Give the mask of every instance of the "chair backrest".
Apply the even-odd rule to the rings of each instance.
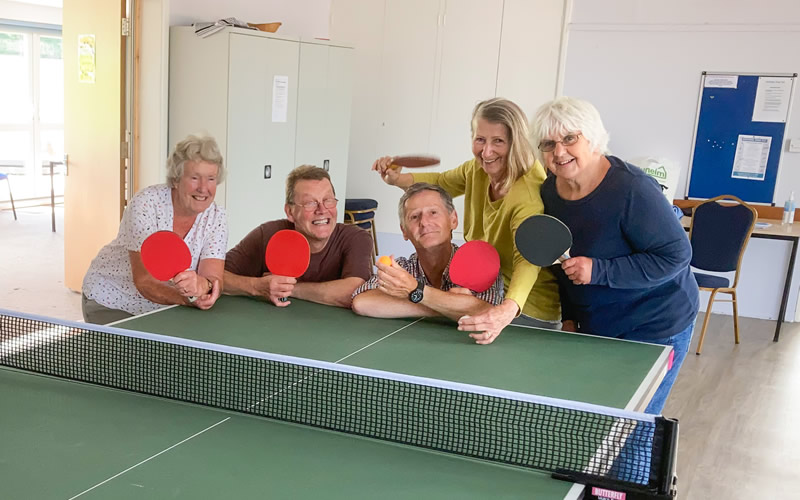
[[[345,210],[344,213],[343,223],[352,225],[353,224],[358,225],[363,227],[362,224],[366,224],[370,223],[374,221],[375,211],[374,209],[368,209],[364,210]]]
[[[699,269],[718,272],[738,271],[733,285],[738,281],[738,272],[740,263],[757,218],[756,210],[735,196],[723,195],[711,199],[695,207],[693,211],[689,237],[691,242],[693,253],[691,265]],[[728,200],[736,204],[722,205],[720,200]]]

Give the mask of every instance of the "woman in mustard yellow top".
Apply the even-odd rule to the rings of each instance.
[[[440,185],[453,196],[465,195],[464,234],[466,241],[483,240],[493,244],[499,253],[505,288],[505,301],[478,316],[464,317],[459,320],[459,330],[475,332],[471,334],[478,344],[492,343],[506,325],[519,316],[515,323],[548,328],[557,327],[560,317],[559,297],[556,281],[549,269],[542,269],[527,262],[515,248],[514,235],[520,224],[531,215],[543,213],[543,205],[540,195],[540,187],[545,178],[545,169],[535,159],[528,138],[527,120],[523,111],[511,101],[499,97],[480,102],[474,109],[471,122],[473,158],[454,169],[441,173],[402,173],[398,167],[391,168],[393,157],[384,157],[377,159],[372,168],[380,173],[385,183],[405,189],[417,182],[426,182]]]

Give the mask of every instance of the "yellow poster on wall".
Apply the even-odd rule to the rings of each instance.
[[[79,72],[79,82],[84,83],[95,83],[96,61],[95,53],[96,55],[95,35],[91,34],[82,34],[78,36],[78,50]]]

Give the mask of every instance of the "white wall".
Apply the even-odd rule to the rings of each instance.
[[[800,4],[793,0],[768,0],[757,3],[725,0],[654,2],[630,0],[574,0],[564,78],[564,94],[588,99],[597,106],[611,135],[610,147],[613,153],[623,158],[646,156],[666,157],[684,167],[677,192],[684,193],[702,71],[800,73],[800,57],[796,54],[800,43]],[[752,239],[745,258],[740,287],[740,315],[772,319],[776,318],[788,260],[788,243]],[[784,152],[776,195],[778,202],[787,198],[790,190],[800,191],[800,154]],[[794,104],[787,128],[786,141],[800,136],[800,105]],[[789,320],[794,319],[799,284],[796,275],[787,313]],[[714,312],[730,314],[730,304],[714,307]]]
[[[331,0],[331,38],[355,46],[356,60],[347,198],[374,198],[380,203],[376,219],[380,252],[404,254],[396,208],[401,190],[384,184],[369,168],[378,155],[429,152],[442,157],[442,165],[430,170],[443,171],[471,158],[469,118],[473,107],[478,101],[498,95],[516,101],[530,116],[540,104],[556,95],[563,17],[568,0],[511,0],[477,3],[446,3],[442,8],[437,1],[417,0],[417,10],[398,1],[352,0]],[[439,33],[432,36],[430,26],[419,26],[430,21],[431,9],[449,14]],[[482,12],[485,16],[471,21],[462,17]],[[454,25],[465,25],[459,34],[451,31]],[[491,34],[499,33],[499,48]],[[455,201],[460,212],[463,205],[461,198]],[[430,89],[430,75],[436,73]],[[475,89],[486,89],[478,94]]]
[[[290,1],[274,0],[229,0],[225,1],[211,0],[170,0],[170,12],[169,25],[189,25],[195,22],[212,22],[222,18],[235,17],[242,21],[254,23],[283,22],[278,31],[279,34],[313,38],[328,38],[330,0],[294,0]]]
[[[22,21],[36,23],[40,23],[58,25],[62,25],[62,9],[59,7],[26,3],[7,0],[0,0],[0,19],[5,19]]]
[[[800,73],[800,58],[797,53],[800,42],[800,4],[792,0],[767,0],[756,5],[742,1],[714,0],[699,2],[680,0],[667,3],[614,0],[603,2],[576,0],[569,29],[569,46],[566,62],[564,94],[588,99],[598,107],[611,134],[610,148],[625,159],[648,155],[670,158],[684,168],[676,192],[684,194],[702,71]],[[784,152],[776,198],[781,203],[800,183],[800,153]],[[800,106],[794,105],[791,114],[785,140],[800,136]]]

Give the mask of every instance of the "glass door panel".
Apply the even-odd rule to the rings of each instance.
[[[39,167],[39,173],[36,183],[36,196],[49,196],[51,186],[49,161],[61,161],[64,155],[63,136],[63,118],[64,108],[62,42],[61,37],[38,35],[38,76],[37,80],[38,94],[38,113],[36,153],[36,163]],[[56,196],[63,196],[64,168],[61,164],[54,168],[53,186]]]
[[[9,174],[16,200],[50,197],[50,176],[49,161],[63,159],[63,71],[62,42],[60,36],[24,32],[0,31],[0,74],[5,75],[0,80],[0,172]],[[57,197],[63,194],[63,167],[59,167],[53,180]],[[0,189],[0,202],[8,199],[7,190]]]
[[[15,125],[30,124],[32,117],[31,74],[30,55],[30,35],[22,33],[12,33],[0,31],[0,74],[5,75],[0,80],[0,125]]]

